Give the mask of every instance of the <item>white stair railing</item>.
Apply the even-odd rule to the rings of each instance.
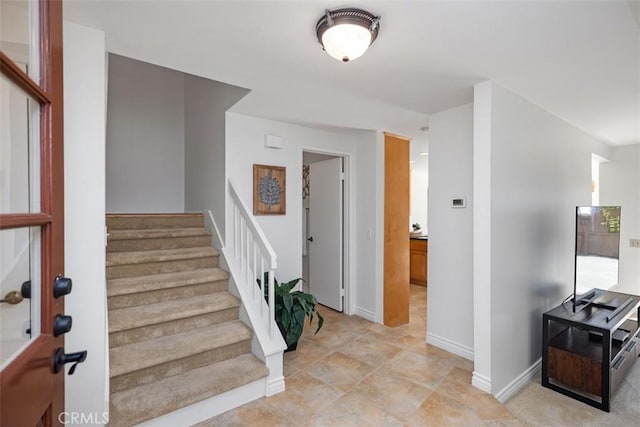
[[[224,242],[211,211],[207,214],[207,226],[212,233],[212,243],[222,251],[221,267],[228,270],[230,274],[229,290],[242,300],[241,319],[253,328],[252,353],[264,361],[269,371],[265,386],[265,396],[270,396],[285,390],[285,382],[283,372],[283,353],[287,346],[275,322],[274,283],[277,260],[276,255],[264,233],[230,181],[228,181],[228,190],[233,214],[231,218],[227,218],[226,237]],[[265,301],[265,285],[269,300]],[[268,280],[264,283],[265,274]],[[255,280],[260,278],[260,284]]]
[[[250,295],[253,305],[260,308],[261,324],[268,325],[270,338],[274,340],[281,337],[275,321],[274,285],[275,273],[277,266],[277,256],[251,212],[235,190],[233,184],[229,180],[228,187],[232,202],[233,216],[232,236],[226,236],[226,242],[233,242],[233,247],[228,261],[234,264],[240,275],[237,286],[245,286],[246,295]],[[265,290],[263,286],[267,286],[268,300],[265,304]],[[259,277],[260,285],[256,282]],[[267,283],[263,280],[268,277]]]

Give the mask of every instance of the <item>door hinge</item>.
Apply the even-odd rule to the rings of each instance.
[[[340,290],[340,296],[343,297],[345,296],[345,290],[346,289],[342,288]]]
[[[340,178],[341,180],[345,180],[345,173],[343,172],[340,173]]]

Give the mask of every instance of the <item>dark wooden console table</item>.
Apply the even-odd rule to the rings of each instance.
[[[543,314],[542,385],[605,411],[609,412],[611,399],[640,353],[640,296],[596,290],[593,302],[580,308],[574,313],[572,303],[568,302]],[[635,313],[637,319],[631,319]]]

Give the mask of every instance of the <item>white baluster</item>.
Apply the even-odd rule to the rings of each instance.
[[[270,268],[269,271],[268,297],[269,301],[268,303],[269,307],[269,326],[272,339],[275,338],[274,331],[273,323],[271,320],[275,319],[275,308],[274,285],[274,281],[275,271]]]

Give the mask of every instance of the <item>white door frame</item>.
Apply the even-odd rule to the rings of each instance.
[[[355,283],[355,227],[351,226],[355,223],[355,212],[352,197],[355,193],[355,159],[355,153],[344,152],[342,151],[310,146],[299,146],[298,161],[299,162],[298,169],[301,179],[303,164],[303,153],[308,152],[339,157],[343,157],[344,177],[344,200],[343,209],[344,213],[343,244],[344,248],[343,255],[344,287],[345,291],[343,308],[343,312],[348,315],[354,314],[355,294],[355,290],[352,284]],[[298,220],[298,229],[302,230],[302,216],[304,213],[302,210]]]

